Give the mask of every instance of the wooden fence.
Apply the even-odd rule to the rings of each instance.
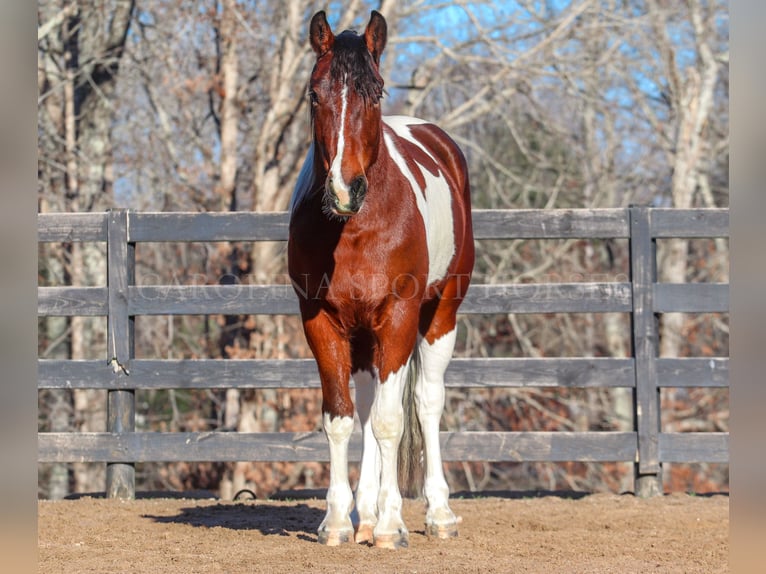
[[[667,433],[660,428],[660,389],[664,387],[728,387],[728,358],[658,358],[658,315],[667,312],[729,312],[728,283],[663,284],[656,281],[656,240],[660,238],[728,237],[727,209],[676,210],[633,207],[624,209],[566,210],[474,210],[475,239],[627,238],[630,244],[630,282],[471,285],[462,313],[630,313],[634,356],[627,358],[454,358],[445,378],[450,387],[623,387],[633,389],[634,432],[441,432],[441,443],[445,461],[627,461],[635,464],[635,491],[642,496],[662,492],[661,469],[662,462],[728,462],[728,433],[711,432]],[[221,314],[295,314],[298,303],[290,285],[134,285],[135,245],[141,242],[240,241],[287,240],[287,213],[144,213],[116,209],[105,213],[38,214],[38,242],[107,242],[107,286],[38,287],[38,316],[107,316],[108,358],[92,361],[38,360],[38,389],[107,389],[108,430],[103,433],[38,433],[38,462],[106,462],[108,497],[132,498],[135,493],[136,462],[205,461],[327,461],[327,442],[321,432],[273,433],[193,432],[177,433],[135,432],[135,389],[319,388],[314,360],[151,360],[134,358],[134,317],[142,315]],[[353,436],[350,459],[361,457],[361,436]]]

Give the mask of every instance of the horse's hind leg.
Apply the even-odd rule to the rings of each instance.
[[[356,526],[355,543],[373,542],[373,530],[377,521],[377,500],[380,482],[380,454],[377,442],[373,433],[370,417],[378,380],[369,370],[361,370],[354,373],[354,377],[356,392],[356,403],[363,431],[363,446],[359,480],[356,491]]]
[[[370,415],[371,427],[380,451],[380,484],[377,502],[378,518],[373,532],[375,546],[393,548],[407,547],[409,534],[401,514],[402,500],[398,482],[398,452],[405,424],[402,401],[405,385],[408,379],[412,354],[417,338],[418,307],[414,305],[412,300],[400,300],[395,307],[387,310],[386,316],[391,318],[376,334],[379,350],[374,361],[378,370],[380,383],[377,387]]]
[[[371,427],[380,450],[380,484],[377,501],[378,517],[373,533],[375,546],[391,548],[407,547],[409,534],[401,515],[402,499],[398,484],[398,448],[403,433],[404,415],[402,405],[402,397],[410,361],[408,357],[398,370],[387,375],[377,387],[371,414]]]
[[[446,301],[442,301],[433,317],[425,334],[419,341],[420,367],[415,388],[415,396],[418,416],[423,434],[426,467],[425,472],[424,494],[427,502],[426,525],[426,534],[440,538],[457,537],[459,520],[448,505],[449,491],[443,472],[439,438],[439,427],[445,401],[444,375],[452,355],[456,339],[455,314]]]

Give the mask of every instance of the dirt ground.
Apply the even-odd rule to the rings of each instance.
[[[410,530],[410,548],[391,551],[353,543],[330,549],[316,543],[316,529],[323,515],[324,500],[315,498],[294,498],[286,500],[251,500],[234,502],[197,498],[144,498],[124,502],[90,497],[38,503],[38,571],[42,573],[237,573],[241,572],[398,573],[490,572],[591,573],[709,573],[728,572],[729,497],[725,495],[701,496],[678,494],[643,501],[631,495],[598,494],[585,496],[568,494],[489,493],[480,497],[454,497],[450,505],[463,519],[459,538],[445,541],[428,539],[423,528],[423,502],[406,499],[403,514]]]

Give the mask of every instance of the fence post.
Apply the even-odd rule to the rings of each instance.
[[[130,360],[134,357],[134,317],[130,316],[128,311],[128,286],[134,283],[135,260],[135,244],[128,243],[128,209],[113,209],[108,212],[107,247],[108,323],[107,332],[107,361],[118,377],[129,377]],[[135,390],[109,389],[107,395],[107,432],[114,433],[135,432]],[[135,465],[131,463],[121,463],[107,462],[106,473],[106,498],[131,499],[135,497]]]
[[[658,353],[658,326],[653,304],[653,286],[657,278],[656,257],[656,242],[651,233],[651,209],[646,207],[630,207],[630,265],[633,309],[631,313],[633,353],[635,363],[634,416],[634,426],[638,441],[638,460],[634,467],[634,491],[637,496],[649,497],[663,494],[662,472],[658,449],[660,426],[660,396],[657,379],[656,360]]]

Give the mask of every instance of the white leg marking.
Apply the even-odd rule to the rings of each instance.
[[[391,374],[377,388],[371,414],[372,429],[379,446],[381,463],[380,486],[378,497],[378,520],[374,530],[375,545],[393,547],[406,546],[408,542],[408,532],[401,516],[402,500],[398,485],[398,449],[403,429],[403,419],[402,396],[410,359],[397,371]]]
[[[419,343],[421,366],[415,389],[418,417],[423,431],[426,465],[424,491],[427,502],[426,527],[428,534],[445,537],[457,535],[457,519],[448,504],[449,490],[443,472],[439,440],[439,425],[445,401],[444,374],[452,356],[456,338],[456,328],[429,344],[424,338]]]
[[[373,529],[377,521],[377,500],[380,482],[380,454],[377,442],[373,433],[371,419],[371,412],[378,383],[377,376],[367,371],[353,373],[355,384],[356,404],[363,432],[363,447],[359,481],[356,492],[356,511],[358,523],[356,542],[364,542],[371,541],[373,536]]]
[[[331,546],[350,541],[353,535],[353,528],[350,518],[350,513],[353,503],[353,498],[348,477],[348,443],[353,430],[354,422],[353,417],[338,417],[332,418],[326,412],[323,416],[323,426],[329,442],[330,458],[330,484],[327,494],[327,510],[326,515],[318,530],[320,542]]]

